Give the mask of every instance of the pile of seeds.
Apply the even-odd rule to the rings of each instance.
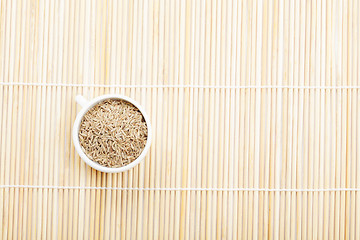
[[[126,165],[137,159],[142,152],[146,144],[148,131],[145,120],[139,109],[130,103],[122,100],[116,100],[110,99],[99,103],[90,109],[84,116],[80,125],[79,136],[80,144],[87,156],[92,160],[106,167],[121,167]]]

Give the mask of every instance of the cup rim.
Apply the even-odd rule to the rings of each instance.
[[[152,138],[151,124],[148,116],[141,105],[137,103],[134,99],[129,98],[129,97],[117,94],[105,94],[107,95],[102,95],[95,98],[87,102],[78,113],[74,122],[72,136],[73,134],[73,142],[74,146],[80,157],[86,164],[95,169],[102,172],[109,173],[117,173],[126,171],[134,167],[140,163],[145,157],[150,147]],[[129,164],[125,166],[116,168],[112,168],[103,166],[96,162],[89,159],[81,147],[78,134],[79,132],[81,121],[84,115],[94,106],[100,102],[107,99],[117,99],[124,100],[132,104],[139,109],[144,118],[147,125],[148,134],[147,141],[143,150],[139,157]]]

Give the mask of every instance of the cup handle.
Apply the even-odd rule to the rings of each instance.
[[[81,95],[77,95],[75,99],[76,102],[80,105],[82,106],[80,107],[85,107],[87,105],[88,101],[88,100]]]

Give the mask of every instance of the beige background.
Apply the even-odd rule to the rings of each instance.
[[[286,1],[282,0],[260,1],[203,1],[141,0],[119,1],[0,0],[0,239],[7,239],[177,239],[331,239],[360,238],[360,156],[359,33],[359,2],[355,0],[345,1]],[[134,98],[146,108],[154,127],[154,141],[145,161],[134,169],[122,174],[103,174],[87,167],[75,152],[71,139],[72,125],[79,108],[73,99],[78,93],[90,98],[106,93],[120,93]]]

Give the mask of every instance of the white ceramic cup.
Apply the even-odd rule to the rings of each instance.
[[[72,133],[73,137],[73,142],[76,150],[80,156],[83,161],[91,167],[97,170],[108,173],[115,173],[122,172],[128,170],[132,168],[141,162],[144,158],[150,147],[152,135],[151,126],[148,115],[147,115],[142,107],[137,102],[130,98],[125,96],[114,94],[104,95],[95,98],[90,101],[86,100],[83,96],[80,95],[76,96],[76,102],[81,105],[82,108],[77,115],[74,124]],[[144,118],[147,125],[148,134],[146,143],[145,147],[139,157],[129,164],[125,166],[116,168],[105,167],[90,159],[87,156],[80,145],[79,138],[79,131],[81,122],[84,115],[94,106],[100,102],[107,99],[117,99],[126,101],[137,107],[142,114]]]

